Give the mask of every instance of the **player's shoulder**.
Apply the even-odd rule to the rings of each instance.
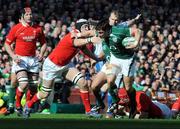
[[[41,28],[43,27],[38,24],[33,24],[33,26],[31,27],[38,29],[43,29]]]
[[[62,37],[61,41],[66,41],[66,42],[71,40],[72,39],[70,31],[69,33],[65,34],[63,38]]]
[[[22,27],[22,24],[20,23],[16,23],[18,24],[13,25],[11,29],[14,29]]]
[[[125,26],[112,26],[112,33],[116,33],[123,32],[127,29],[129,28]]]

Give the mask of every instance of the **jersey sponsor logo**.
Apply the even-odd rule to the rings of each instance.
[[[24,36],[21,38],[27,42],[30,42],[34,40],[35,38],[35,36]]]

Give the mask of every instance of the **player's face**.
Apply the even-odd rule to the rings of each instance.
[[[24,15],[24,21],[27,23],[31,23],[32,21],[32,12],[26,12]]]
[[[118,16],[113,13],[111,13],[109,19],[109,25],[112,26],[116,25],[118,21]]]
[[[81,32],[88,31],[89,29],[89,25],[87,24],[85,24],[81,26]]]

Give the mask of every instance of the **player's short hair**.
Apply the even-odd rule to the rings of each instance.
[[[101,30],[106,31],[106,30],[111,28],[111,26],[109,24],[109,20],[108,19],[104,19],[100,21],[99,21],[97,25],[96,26],[96,30]]]
[[[109,16],[109,18],[111,14],[113,14],[117,17],[119,18],[120,17],[119,14],[120,14],[119,11],[120,10],[114,9],[110,12]]]
[[[104,19],[102,20],[97,24],[96,29],[98,31],[102,31],[100,30],[104,31],[104,33],[102,37],[105,39],[105,42],[109,43],[109,38],[111,31],[112,26],[109,25],[109,20],[108,19]]]
[[[22,9],[20,13],[21,15],[21,16],[28,12],[32,12],[31,8],[30,7],[26,7]]]
[[[75,26],[77,30],[81,31],[81,27],[86,24],[88,25],[88,21],[85,19],[79,19],[78,21],[77,19]]]

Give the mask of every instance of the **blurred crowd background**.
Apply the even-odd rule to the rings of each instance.
[[[51,52],[61,38],[75,27],[75,21],[80,18],[99,20],[109,16],[108,15],[112,9],[119,9],[120,13],[120,21],[125,21],[134,18],[137,14],[141,13],[142,15],[141,19],[134,26],[143,30],[143,36],[140,42],[142,44],[137,53],[138,57],[136,60],[137,73],[135,78],[134,87],[138,90],[143,90],[153,94],[155,98],[159,96],[163,98],[167,97],[166,93],[178,93],[180,90],[180,27],[179,23],[180,21],[180,11],[179,0],[0,0],[0,92],[6,92],[6,86],[10,84],[10,76],[12,61],[8,54],[5,51],[3,46],[5,38],[11,27],[19,21],[19,11],[27,5],[32,8],[34,15],[34,22],[36,22],[43,27],[48,46],[47,53]],[[80,53],[78,53],[72,61],[70,65],[78,68],[85,74],[90,86],[90,84],[98,70],[97,65],[94,65],[89,58]],[[93,51],[95,50],[95,46],[91,45],[88,47]],[[176,98],[175,94],[169,94],[170,96]]]

